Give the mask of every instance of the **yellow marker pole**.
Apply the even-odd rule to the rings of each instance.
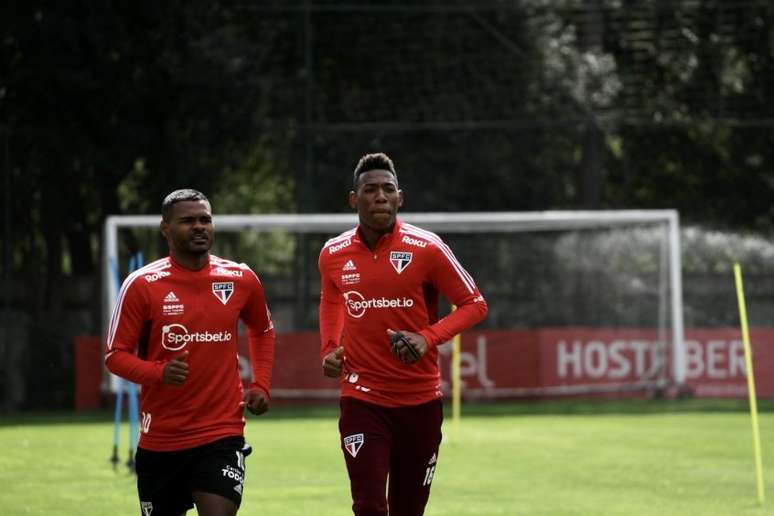
[[[452,342],[451,383],[452,381],[452,421],[454,440],[458,442],[461,416],[461,336],[458,334],[453,337]],[[456,310],[456,306],[452,306],[452,310]]]
[[[459,432],[461,416],[461,381],[460,368],[461,362],[460,358],[461,338],[459,334],[454,336],[452,343],[452,376],[453,380],[452,389],[452,408],[453,430],[455,441],[459,439]]]
[[[734,263],[734,271],[740,316],[745,359],[745,365],[747,373],[748,393],[751,416],[754,454],[756,470],[757,492],[758,502],[762,505],[765,499],[761,450],[757,410],[756,391],[755,387],[751,347],[750,343],[746,309],[741,272],[741,268],[739,263]]]

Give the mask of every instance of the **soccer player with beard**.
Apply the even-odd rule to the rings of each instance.
[[[442,408],[437,346],[482,320],[487,312],[487,305],[474,282],[445,243],[435,234],[401,221],[396,214],[404,202],[393,163],[384,153],[363,155],[355,169],[353,189],[349,195],[349,205],[358,212],[359,225],[328,241],[320,253],[321,298],[319,312],[322,367],[325,376],[339,378],[341,387],[339,430],[350,483],[354,513],[359,516],[413,516],[423,514],[435,472],[441,438]],[[439,293],[459,308],[442,319],[438,319]]]
[[[249,266],[210,255],[214,232],[210,203],[201,192],[185,189],[172,192],[163,201],[160,228],[168,243],[170,256],[151,263],[131,274],[121,288],[107,334],[106,365],[111,372],[141,386],[141,434],[135,459],[138,491],[143,516],[182,515],[195,506],[200,516],[234,516],[241,502],[245,471],[245,457],[252,451],[244,439],[244,407],[257,416],[268,410],[275,337],[261,282]],[[238,319],[246,324],[254,380],[245,393],[239,371],[237,352]]]

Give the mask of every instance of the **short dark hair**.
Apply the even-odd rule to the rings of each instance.
[[[363,173],[374,170],[385,170],[391,172],[397,181],[397,174],[392,160],[384,153],[379,153],[375,153],[367,154],[360,158],[354,171],[353,180],[353,184],[356,190],[357,188],[358,178]]]
[[[203,193],[193,189],[180,189],[172,192],[166,196],[162,203],[161,210],[162,218],[164,221],[168,221],[173,208],[176,203],[184,201],[203,201],[209,203],[209,201]]]

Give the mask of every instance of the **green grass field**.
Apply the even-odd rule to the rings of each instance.
[[[426,515],[590,515],[619,515],[734,516],[771,514],[774,509],[774,489],[763,508],[757,505],[750,418],[743,401],[651,401],[635,400],[611,402],[535,402],[465,406],[459,435],[454,436],[449,419],[444,427],[445,437]],[[33,415],[0,419],[0,515],[139,515],[133,476],[123,466],[115,473],[109,462],[113,426],[110,414],[79,415]],[[351,514],[347,479],[338,442],[335,407],[311,408],[276,407],[268,416],[248,420],[247,436],[255,451],[249,459],[242,515],[315,516]],[[774,479],[774,403],[762,404],[760,420],[765,478],[770,486]],[[122,437],[125,449],[127,429],[123,427]]]

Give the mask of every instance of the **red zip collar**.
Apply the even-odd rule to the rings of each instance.
[[[392,231],[382,234],[378,240],[374,249],[374,252],[384,245],[389,245],[395,235],[399,234],[403,224],[401,220],[397,216]],[[353,238],[353,242],[356,242],[370,251],[365,244],[360,236],[360,224],[358,224]]]

